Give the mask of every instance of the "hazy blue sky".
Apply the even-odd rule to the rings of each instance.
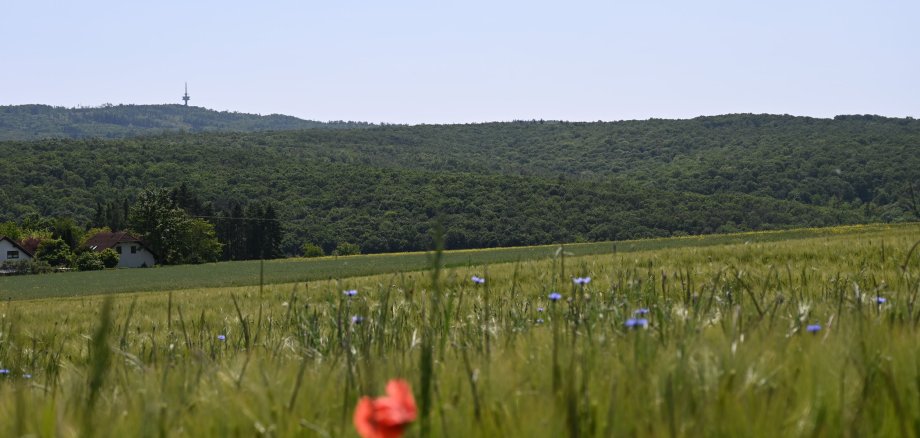
[[[689,117],[736,112],[781,113],[827,117],[839,114],[871,114],[920,117],[920,1],[642,1],[626,2],[542,1],[384,2],[328,1],[318,3],[295,1],[7,1],[0,8],[0,105],[34,103],[69,106],[114,103],[179,103],[184,81],[188,81],[192,104],[221,110],[289,114],[308,119],[411,123],[467,122],[522,119],[606,120]]]

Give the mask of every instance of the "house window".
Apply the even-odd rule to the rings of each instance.
[[[138,247],[136,246],[131,246],[131,252],[132,254],[136,254],[137,252]]]
[[[7,259],[18,259],[19,257],[19,251],[12,250],[14,251],[7,251]]]
[[[120,255],[121,253],[122,255],[122,246],[119,245],[115,247],[116,252]]]

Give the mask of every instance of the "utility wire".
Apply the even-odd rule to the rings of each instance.
[[[189,217],[205,219],[235,220],[242,220],[263,221],[274,222],[289,223],[300,222],[308,220],[307,218],[299,219],[270,219],[266,218],[244,217],[216,216],[189,215]]]

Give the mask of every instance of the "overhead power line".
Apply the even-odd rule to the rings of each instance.
[[[245,217],[218,216],[191,215],[189,216],[195,218],[208,219],[231,220],[243,220],[262,221],[279,222],[288,223],[301,222],[307,220],[307,218],[299,219],[271,219],[267,218]]]

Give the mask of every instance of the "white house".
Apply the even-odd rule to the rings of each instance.
[[[33,258],[33,254],[22,246],[22,245],[5,236],[0,236],[0,263],[7,261],[28,261]]]
[[[139,239],[126,232],[122,231],[120,232],[102,232],[95,235],[87,240],[86,245],[90,249],[97,252],[101,252],[106,249],[111,248],[115,250],[119,255],[119,262],[117,267],[122,268],[153,267],[156,262],[156,257],[150,249]]]

